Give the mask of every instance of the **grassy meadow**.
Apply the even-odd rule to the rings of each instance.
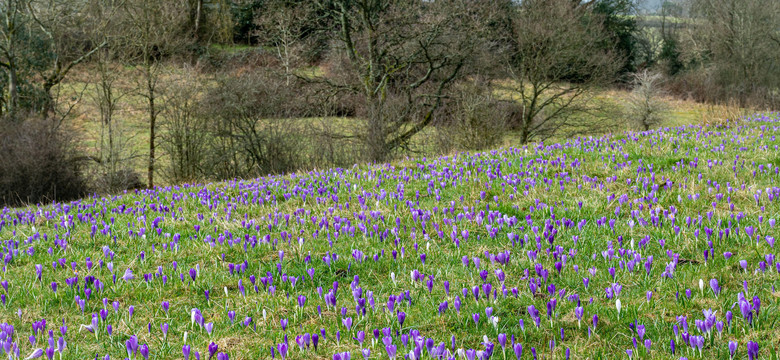
[[[665,359],[777,359],[780,262],[774,251],[780,200],[780,114],[769,113],[711,126],[696,125],[702,114],[680,105],[669,125],[647,132],[628,131],[519,146],[511,144],[491,151],[459,153],[441,157],[421,156],[384,164],[365,165],[207,184],[180,184],[70,202],[1,210],[0,214],[3,266],[0,276],[0,349],[11,358],[112,359],[401,359],[617,359],[622,358]],[[90,130],[89,116],[82,118],[84,128]]]
[[[113,76],[113,95],[117,100],[113,116],[113,127],[119,151],[124,163],[144,177],[147,170],[149,134],[147,102],[138,90],[143,81],[136,68],[117,67]],[[70,109],[64,123],[75,131],[80,151],[95,158],[104,158],[108,139],[108,126],[101,122],[99,76],[96,69],[87,68],[69,77],[55,91],[62,107]],[[158,118],[157,127],[157,183],[174,186],[164,168],[169,165],[170,157],[165,146],[159,146],[164,142],[165,124],[169,116],[164,109],[170,92],[182,91],[169,85],[187,80],[200,90],[193,95],[202,101],[206,91],[216,86],[215,75],[201,74],[190,68],[168,64],[158,69],[159,77],[157,91]],[[618,89],[601,89],[588,94],[582,98],[593,105],[591,111],[578,115],[578,121],[586,125],[581,132],[587,134],[602,135],[633,130],[635,125],[624,116],[624,105],[631,96],[630,91]],[[726,120],[749,114],[749,110],[732,105],[708,105],[669,96],[662,98],[668,109],[663,126],[673,127],[705,123],[720,123]],[[344,135],[359,135],[361,125],[359,118],[335,117],[310,117],[284,120],[310,134],[322,132]],[[429,127],[413,137],[405,156],[420,157],[433,157],[453,150],[441,148],[439,142],[448,133],[435,127]],[[241,57],[250,57],[258,50],[242,47],[214,47],[210,50],[218,54],[237,54]],[[511,91],[512,81],[499,81],[493,96],[506,100],[517,98]],[[313,146],[321,145],[323,141],[316,139],[301,139],[301,154],[316,154],[319,150]],[[518,132],[510,130],[504,133],[503,140],[498,146],[509,147],[516,146],[519,138]],[[313,68],[304,71],[311,77],[321,76],[321,69]],[[568,140],[569,134],[562,134],[547,141],[555,142]],[[238,74],[249,70],[239,67],[234,71]],[[181,96],[177,93],[170,96]]]

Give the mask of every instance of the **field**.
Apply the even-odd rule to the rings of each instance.
[[[439,157],[208,184],[186,184],[71,202],[2,210],[0,224],[4,265],[0,286],[0,349],[11,358],[104,359],[351,359],[423,358],[508,359],[682,359],[778,359],[780,261],[774,252],[780,206],[780,114],[769,113],[718,127],[687,125],[642,132],[631,132]]]
[[[137,87],[142,80],[134,69],[118,68],[119,74],[114,85],[118,99],[113,117],[115,140],[123,165],[135,171],[145,179],[147,169],[149,133],[146,104]],[[95,69],[89,68],[68,78],[57,90],[60,103],[72,107],[64,123],[74,129],[79,143],[79,151],[92,157],[105,160],[107,156],[108,130],[102,122],[98,101],[100,93]],[[599,135],[629,130],[634,125],[622,115],[624,105],[632,94],[628,90],[601,89],[592,91],[587,97],[598,105],[598,110],[593,110],[581,115],[582,123],[590,125],[584,133]],[[675,127],[694,124],[709,120],[730,118],[748,111],[734,106],[707,105],[688,100],[682,100],[669,96],[663,98],[670,110],[663,125]],[[359,131],[361,124],[359,119],[347,117],[309,117],[305,118],[286,119],[292,128],[305,129],[306,136],[320,132],[337,133],[341,135],[353,135]],[[413,138],[409,147],[412,151],[403,155],[432,157],[449,150],[438,147],[441,138],[448,135],[439,133],[436,127],[428,127]],[[157,125],[157,167],[155,184],[174,185],[168,177],[169,173],[166,168],[171,162],[164,139],[169,113],[163,110],[159,113]],[[197,72],[191,71],[174,64],[167,64],[161,71],[158,105],[164,109],[169,96],[170,86],[196,76]],[[192,81],[196,96],[201,97],[215,85],[214,76],[201,74],[197,81]],[[319,139],[303,139],[301,149],[304,158],[315,157],[319,150],[315,146],[323,142]],[[501,81],[494,94],[498,98],[509,100],[512,95],[505,87],[512,87],[511,82]],[[502,147],[516,146],[519,136],[517,131],[506,131]],[[242,48],[229,48],[221,51],[252,53]],[[593,127],[594,123],[605,125],[600,130]],[[567,140],[560,136],[552,141]]]

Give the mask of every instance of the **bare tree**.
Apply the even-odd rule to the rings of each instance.
[[[681,72],[685,69],[686,65],[683,57],[681,40],[683,32],[688,28],[687,24],[689,19],[686,14],[686,8],[682,3],[673,1],[664,1],[660,8],[661,21],[660,26],[661,47],[658,54],[666,73],[670,75],[675,75]]]
[[[304,32],[307,25],[304,20],[310,15],[312,8],[303,3],[294,3],[290,4],[285,1],[279,1],[277,2],[271,2],[269,6],[263,11],[259,17],[255,19],[255,23],[262,29],[255,34],[260,38],[264,39],[275,47],[276,54],[284,71],[287,86],[290,84],[294,68],[295,68],[300,60],[300,47],[303,43]]]
[[[52,0],[28,0],[27,5],[28,11],[33,22],[47,40],[48,50],[51,54],[49,59],[50,63],[40,74],[42,91],[44,98],[40,110],[42,114],[55,115],[56,108],[55,99],[52,93],[52,89],[61,83],[69,72],[77,65],[83,62],[102,48],[107,45],[107,41],[91,42],[87,30],[98,31],[105,31],[108,19],[89,16],[90,1]],[[59,116],[60,120],[65,116]]]
[[[197,180],[205,175],[206,159],[210,141],[209,126],[210,119],[203,115],[200,106],[205,88],[205,80],[195,68],[187,67],[168,74],[169,81],[162,87],[162,97],[165,105],[162,112],[161,133],[161,144],[170,162],[167,171],[168,178],[175,182],[180,182]]]
[[[235,177],[265,175],[295,170],[301,167],[311,146],[311,139],[305,137],[303,118],[307,117],[311,105],[307,100],[297,83],[287,85],[284,79],[266,70],[242,73],[240,76],[228,75],[219,76],[203,97],[201,115],[209,119],[209,131],[213,136],[214,146],[209,148],[209,168],[220,177]]]
[[[703,45],[704,55],[712,65],[717,83],[725,87],[725,92],[737,98],[741,106],[746,107],[751,102],[762,102],[762,97],[773,98],[777,101],[777,91],[780,80],[780,64],[777,60],[780,55],[780,2],[767,0],[693,0],[692,14],[700,21],[693,29],[693,40]]]
[[[90,60],[90,90],[87,97],[97,110],[98,116],[94,118],[98,125],[98,133],[93,166],[89,169],[94,173],[93,186],[96,191],[105,192],[113,192],[141,186],[140,175],[134,171],[134,165],[138,159],[142,158],[137,146],[132,146],[138,139],[138,132],[128,125],[127,118],[122,115],[135,92],[133,81],[126,80],[130,71],[123,69],[122,58],[126,53],[122,47],[122,32],[125,31],[122,21],[124,1],[91,0],[88,11],[91,17],[102,19],[107,25],[101,28],[86,29],[90,42],[108,44],[96,52]]]
[[[5,71],[7,76],[6,85],[3,98],[5,107],[5,113],[11,116],[15,115],[17,107],[19,95],[18,72],[18,47],[23,46],[20,34],[24,28],[27,19],[24,15],[24,3],[20,0],[11,0],[2,3],[2,16],[0,30],[0,53],[2,57],[0,60],[0,65]]]
[[[636,34],[636,54],[638,63],[637,68],[649,68],[655,66],[659,59],[659,55],[663,47],[663,37],[659,32],[657,28],[652,26],[648,26],[649,20],[642,20],[644,26],[640,26]]]
[[[319,79],[335,93],[357,99],[359,109],[358,116],[364,123],[358,135],[367,146],[367,157],[371,160],[384,161],[396,150],[407,146],[412,137],[430,125],[435,114],[442,105],[452,84],[465,74],[463,70],[477,49],[478,34],[474,25],[479,9],[473,6],[476,2],[467,1],[403,2],[384,0],[335,0],[319,2],[320,10],[330,18],[337,30],[330,33],[335,43],[326,75]]]
[[[589,12],[589,7],[580,5],[578,1],[564,0],[525,0],[518,8],[514,18],[514,30],[515,50],[506,61],[508,73],[515,82],[507,88],[512,97],[521,103],[522,109],[518,123],[513,125],[518,128],[521,143],[547,138],[564,128],[574,129],[586,125],[580,116],[593,108],[587,99],[593,89],[613,81],[620,63],[614,60],[615,55],[604,50],[602,29],[598,16]]]
[[[7,77],[4,100],[6,113],[14,115],[19,104],[20,90],[20,82],[31,84],[29,92],[31,99],[26,100],[26,107],[48,117],[59,115],[59,122],[64,118],[64,114],[56,114],[56,98],[52,93],[53,89],[60,84],[74,67],[83,62],[106,44],[89,42],[84,29],[99,29],[105,26],[103,19],[91,17],[88,8],[88,2],[82,1],[54,0],[7,0],[0,3],[0,66],[6,73]]]
[[[204,0],[188,0],[190,20],[189,21],[192,27],[192,33],[196,40],[200,40],[201,30],[201,26],[205,12],[204,9]]]
[[[633,74],[633,89],[630,97],[626,104],[626,110],[628,117],[634,121],[638,127],[646,131],[662,122],[668,113],[668,104],[660,98],[664,94],[661,87],[662,75],[644,69],[643,71]]]
[[[123,45],[127,52],[125,60],[137,69],[140,76],[139,95],[145,99],[149,133],[148,148],[147,187],[154,188],[154,179],[156,155],[157,127],[157,119],[161,110],[159,102],[160,95],[158,89],[160,77],[163,69],[162,61],[165,57],[176,54],[182,47],[189,43],[191,39],[182,35],[185,31],[188,13],[188,6],[187,2],[148,0],[128,0],[124,6],[126,18],[127,31],[123,39]]]
[[[477,83],[471,83],[463,81],[456,86],[447,104],[437,116],[436,127],[436,141],[438,145],[437,151],[442,152],[473,150],[481,150],[496,146],[502,141],[506,132],[509,118],[515,105],[513,102],[500,99],[495,93],[493,87]]]
[[[91,96],[99,111],[100,133],[100,139],[98,152],[98,156],[101,164],[106,164],[108,168],[108,173],[113,174],[117,172],[119,166],[124,159],[119,153],[121,149],[118,145],[117,136],[115,132],[117,125],[116,116],[120,101],[128,94],[120,89],[116,86],[121,74],[116,67],[112,66],[113,59],[110,54],[97,54],[95,64],[97,78],[95,82],[96,91]]]

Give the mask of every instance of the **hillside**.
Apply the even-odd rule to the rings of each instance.
[[[59,89],[60,101],[76,98],[71,115],[66,124],[75,130],[79,151],[91,157],[103,160],[104,164],[90,163],[88,169],[100,175],[109,163],[109,127],[103,122],[98,97],[99,90],[88,70],[68,79]],[[333,166],[331,158],[320,159],[324,146],[347,149],[356,146],[335,136],[328,141],[321,140],[329,134],[346,135],[360,134],[366,120],[351,114],[338,116],[289,117],[278,121],[285,137],[302,138],[295,142],[295,152],[302,158],[292,168]],[[124,101],[115,107],[112,120],[117,161],[143,178],[147,165],[149,135],[148,116],[144,111],[144,98],[133,92],[132,83],[139,81],[132,72],[121,73],[123,82],[116,86]],[[204,97],[217,90],[213,79],[203,76],[206,80],[191,81],[186,94],[194,99],[191,104],[183,105],[175,101],[169,114],[166,103],[174,98],[162,95],[159,103],[163,109],[159,118],[156,174],[158,183],[164,185],[175,185],[178,179],[171,177],[178,158],[169,153],[175,148],[171,134],[176,129],[173,125],[181,116],[181,112],[200,114],[207,122],[216,123],[210,116],[214,111],[201,115],[209,109]],[[631,130],[637,126],[625,115],[625,106],[632,98],[631,91],[612,87],[588,91],[589,111],[578,115],[587,129],[581,133],[597,136]],[[658,97],[667,107],[662,126],[681,126],[707,122],[716,122],[744,114],[747,110],[733,106],[705,104],[688,99],[665,95]],[[407,150],[399,151],[399,156],[433,157],[459,150],[476,150],[463,143],[460,147],[442,143],[456,131],[443,126],[431,126],[413,137]],[[491,135],[497,130],[497,147],[511,147],[517,144],[519,130],[510,127],[476,134],[478,136]],[[198,77],[178,67],[165,68],[164,84],[174,88],[173,92],[181,91],[175,84],[182,78]],[[492,95],[497,99],[520,103],[508,89],[512,87],[511,81],[503,80]],[[272,119],[262,117],[256,120],[259,128],[275,124]],[[564,141],[570,134],[562,131],[550,141]],[[338,165],[351,164],[360,159],[359,155],[351,154],[350,158]],[[497,125],[485,120],[476,124]],[[319,159],[311,164],[310,157]],[[456,132],[455,136],[465,136]]]
[[[208,184],[186,184],[22,209],[3,208],[0,220],[0,238],[4,239],[0,326],[3,349],[17,358],[245,359],[372,358],[576,358],[727,358],[732,345],[738,358],[776,359],[780,260],[775,258],[776,220],[780,215],[779,114],[762,114],[716,127],[691,125],[609,135],[446,156]]]

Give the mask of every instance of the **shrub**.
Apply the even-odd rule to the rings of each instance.
[[[194,69],[189,69],[182,74],[172,75],[173,80],[163,88],[164,105],[161,115],[161,124],[160,145],[168,156],[169,166],[165,168],[166,177],[175,183],[196,181],[203,177],[205,163],[208,153],[211,138],[208,133],[209,119],[201,114],[200,102],[202,93],[205,89],[202,79]]]
[[[305,157],[302,150],[308,145],[301,119],[307,117],[311,106],[302,94],[300,84],[294,83],[287,85],[284,78],[263,72],[251,72],[238,76],[227,75],[220,78],[217,85],[209,90],[203,97],[202,108],[204,112],[200,115],[209,119],[209,139],[203,140],[211,142],[207,157],[201,160],[206,164],[200,168],[210,171],[203,177],[231,178],[279,173],[297,170],[305,165]]]
[[[744,118],[750,114],[752,110],[740,107],[736,100],[732,99],[732,100],[719,104],[708,104],[705,109],[701,113],[701,118],[700,123],[703,125],[721,128],[741,124]]]
[[[512,106],[510,102],[501,101],[492,96],[488,89],[469,87],[463,87],[458,90],[455,98],[443,113],[438,126],[440,148],[444,151],[479,150],[494,147],[502,141],[507,128]]]
[[[72,139],[65,131],[55,128],[45,120],[28,119],[18,122],[7,121],[0,132],[0,168],[0,204],[16,206],[54,200],[58,201],[69,200],[84,196],[87,192],[87,184],[81,172],[82,158],[77,156]]]
[[[107,169],[108,171],[96,174],[91,182],[90,182],[92,190],[98,193],[104,194],[121,192],[125,190],[142,189],[146,187],[145,183],[141,178],[141,174],[129,168],[120,168],[113,172]]]
[[[627,116],[641,129],[646,131],[659,124],[663,121],[668,112],[668,105],[661,98],[663,92],[660,86],[662,78],[660,74],[651,72],[644,70],[633,75],[633,81],[634,87],[626,105]]]

